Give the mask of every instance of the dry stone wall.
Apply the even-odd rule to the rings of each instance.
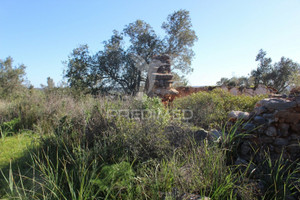
[[[221,89],[225,90],[223,91],[228,91],[230,93],[234,95],[245,95],[250,96],[263,95],[267,94],[268,95],[275,94],[277,91],[275,89],[259,84],[258,86],[254,88],[240,87],[233,87],[221,86]]]
[[[241,128],[240,132],[247,132],[250,134],[244,138],[239,150],[240,156],[244,159],[249,160],[254,157],[258,160],[264,157],[265,152],[270,152],[270,155],[275,159],[279,157],[282,154],[284,158],[294,160],[300,158],[300,96],[282,98],[277,96],[261,100],[257,103],[253,112],[249,113],[237,111],[232,111],[229,115],[230,120],[233,122],[239,119],[247,121]]]

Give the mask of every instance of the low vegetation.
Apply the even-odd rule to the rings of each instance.
[[[227,117],[229,112],[233,110],[239,110],[249,112],[251,112],[258,101],[266,97],[266,95],[261,95],[252,97],[243,95],[236,96],[222,90],[222,89],[218,89],[211,92],[202,92],[194,93],[188,96],[181,98],[175,99],[173,107],[180,109],[191,110],[193,111],[193,117],[188,121],[196,125],[205,128],[217,128],[221,129],[227,121]]]
[[[24,92],[22,96],[11,101],[1,100],[1,144],[0,148],[1,186],[0,194],[2,198],[15,199],[186,199],[193,196],[209,197],[213,199],[284,199],[289,196],[299,195],[299,184],[295,178],[299,170],[299,165],[291,167],[283,162],[277,163],[266,163],[262,172],[253,179],[253,172],[249,172],[250,164],[244,166],[227,161],[232,155],[230,149],[236,141],[233,130],[226,133],[223,144],[206,140],[199,140],[196,133],[203,127],[221,127],[226,121],[226,113],[233,109],[248,111],[252,110],[255,103],[260,97],[233,96],[226,92],[218,91],[198,93],[175,101],[173,107],[167,108],[156,98],[137,98],[119,99],[115,97],[93,97],[88,95],[74,96],[71,91],[57,89],[41,91],[31,89]],[[180,109],[192,109],[194,113],[192,120],[186,122],[180,112],[175,118],[172,111]],[[116,114],[117,111],[124,111],[128,110],[133,111],[141,110],[147,111],[143,116],[133,112]]]

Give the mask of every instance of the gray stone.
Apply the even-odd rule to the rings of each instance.
[[[265,131],[266,127],[264,126],[260,127],[256,130],[257,133],[261,135],[265,133]]]
[[[261,143],[265,143],[268,144],[273,143],[274,139],[271,137],[265,136],[264,136],[260,137],[260,139]]]
[[[291,134],[289,138],[291,140],[300,140],[300,135],[295,134]]]
[[[281,146],[283,145],[279,146],[275,146],[274,151],[275,152],[278,154],[276,157],[279,157],[281,153],[282,153],[284,157],[286,153],[285,150],[285,146]]]
[[[268,113],[264,114],[263,115],[262,114],[263,118],[270,119],[274,119],[274,114],[272,113],[266,114]]]
[[[296,124],[295,124],[291,126],[291,129],[297,133],[299,133],[300,135],[300,123]]]
[[[240,153],[243,155],[247,155],[251,149],[251,148],[247,142],[244,142],[241,146]]]
[[[235,160],[235,165],[246,165],[247,167],[248,163],[246,160],[245,160],[239,157],[238,157],[236,161]]]
[[[289,140],[289,144],[295,144],[299,145],[300,143],[300,141],[298,140]]]
[[[300,153],[300,145],[298,144],[291,144],[286,147],[289,152],[295,154],[296,153]]]
[[[275,147],[273,145],[269,145],[269,149],[271,152],[274,151]]]
[[[266,124],[266,121],[264,117],[259,116],[255,116],[253,120],[254,120],[254,122],[260,125],[264,124],[265,122]]]
[[[259,102],[258,105],[265,106],[269,111],[280,110],[285,110],[296,107],[297,105],[298,104],[294,101],[291,101],[287,99],[280,99],[276,98],[272,99],[273,98],[267,98],[269,99],[264,99]]]
[[[266,108],[267,107],[261,106],[257,106],[259,107],[255,107],[254,111],[256,115],[259,115],[268,111]]]
[[[237,119],[248,120],[250,115],[248,112],[236,111],[232,111],[228,114],[228,118],[231,119]]]
[[[247,131],[254,131],[256,127],[255,125],[251,123],[249,123],[245,124],[242,128],[242,130]]]
[[[279,135],[284,136],[288,136],[289,132],[289,128],[290,128],[289,124],[284,123],[280,123],[278,127],[279,127]]]
[[[273,126],[269,127],[266,131],[266,135],[270,136],[273,137],[271,136],[276,136],[277,135],[277,131],[275,127]]]
[[[295,96],[295,100],[299,108],[300,106],[300,96],[297,96],[296,98]]]
[[[222,136],[222,132],[215,129],[213,129],[209,131],[209,135],[210,135],[214,138],[216,139]]]
[[[284,146],[288,145],[289,141],[288,143],[288,139],[282,138],[276,138],[274,142],[274,145],[280,146]]]
[[[268,119],[268,124],[269,126],[275,123],[276,122],[278,122],[274,119]]]
[[[194,139],[197,141],[201,141],[207,138],[208,138],[209,134],[208,132],[203,129],[199,130],[197,130],[194,134]]]

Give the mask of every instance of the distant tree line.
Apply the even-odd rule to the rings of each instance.
[[[249,77],[241,76],[243,77],[222,78],[217,83],[217,85],[222,85],[234,87],[257,87],[260,83],[266,86],[271,87],[275,89],[280,93],[284,92],[290,87],[300,86],[300,65],[292,60],[288,58],[282,57],[279,62],[272,64],[272,58],[266,57],[267,53],[261,49],[256,57],[256,61],[258,62],[258,66],[256,70],[252,70],[252,71]]]
[[[161,25],[166,34],[163,38],[158,36],[150,25],[142,20],[138,20],[125,26],[122,32],[114,31],[110,39],[104,42],[103,50],[99,51],[95,55],[91,55],[87,44],[74,49],[66,62],[66,69],[64,74],[70,87],[78,91],[95,94],[112,93],[116,92],[131,95],[135,95],[145,85],[147,78],[148,65],[154,55],[166,54],[170,55],[173,61],[173,67],[172,71],[176,74],[176,80],[186,85],[185,75],[192,72],[191,63],[194,53],[192,48],[197,38],[195,32],[192,28],[191,19],[187,10],[179,10],[169,15],[166,22]]]

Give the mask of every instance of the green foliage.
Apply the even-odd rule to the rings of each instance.
[[[20,124],[20,119],[18,118],[16,118],[12,120],[7,122],[3,122],[0,126],[0,131],[1,135],[0,135],[2,138],[6,138],[4,137],[8,136],[12,135],[18,131],[18,129],[17,129],[19,122]]]
[[[76,90],[94,94],[105,93],[136,95],[139,90],[145,85],[147,78],[148,67],[154,55],[167,54],[171,55],[176,72],[185,75],[192,71],[191,62],[194,55],[192,47],[197,40],[197,36],[192,28],[191,20],[188,11],[184,10],[179,10],[168,16],[167,21],[163,23],[162,27],[166,33],[165,38],[160,38],[155,32],[151,26],[142,20],[138,20],[125,26],[122,32],[114,31],[110,39],[104,42],[104,49],[94,55],[90,55],[88,49],[88,45],[82,45],[78,48],[74,49],[66,63],[67,67],[65,76],[68,80],[69,85]],[[130,44],[125,44],[128,38]]]
[[[262,166],[263,174],[261,177],[261,181],[264,187],[264,191],[262,191],[264,195],[264,199],[286,199],[290,196],[297,194],[298,196],[300,193],[299,184],[299,180],[296,175],[300,173],[300,168],[299,163],[295,162],[290,164],[289,161],[282,159],[282,155],[275,161],[271,159],[271,155],[266,154],[266,159]]]
[[[272,64],[272,59],[267,57],[266,58],[267,53],[261,49],[256,57],[256,61],[260,62],[256,70],[252,70],[250,77],[239,77],[225,78],[221,78],[221,80],[217,82],[217,85],[223,85],[231,87],[256,87],[260,84],[276,89],[280,93],[285,92],[289,86],[294,87],[299,84],[298,77],[300,66],[299,64],[288,58],[282,57],[280,61],[276,63]]]
[[[291,74],[289,78],[289,84],[292,88],[296,87],[300,87],[300,69],[296,71]]]
[[[253,75],[255,87],[259,84],[263,84],[274,88],[280,93],[284,91],[289,85],[289,80],[291,75],[300,69],[300,65],[297,63],[288,58],[282,57],[280,61],[274,64],[272,64],[272,59],[266,57],[266,52],[261,49],[255,60],[259,62],[257,69],[251,72],[251,77]]]
[[[180,98],[174,100],[174,107],[180,109],[184,109],[193,111],[193,116],[190,120],[193,124],[205,128],[214,127],[221,128],[226,123],[227,119],[228,113],[233,110],[237,110],[251,112],[257,102],[266,96],[257,96],[253,97],[242,95],[236,96],[224,91],[220,89],[218,89],[211,92],[200,92],[192,94],[186,97]]]
[[[236,176],[230,167],[226,166],[225,152],[215,146],[211,146],[206,143],[199,146],[194,144],[190,151],[176,150],[172,156],[161,161],[151,161],[140,166],[138,174],[140,175],[139,185],[141,190],[145,192],[146,196],[155,199],[177,199],[181,198],[185,195],[187,197],[192,194],[198,194],[203,197],[205,196],[214,199],[232,199],[245,198],[252,199],[250,192],[252,189],[246,182],[239,182]],[[247,192],[248,196],[245,195]]]
[[[77,91],[84,91],[89,89],[89,70],[91,63],[91,59],[89,55],[88,46],[86,45],[81,45],[81,46],[73,50],[71,54],[67,63],[67,69],[64,76],[68,78],[68,82],[71,88],[73,88]]]
[[[10,199],[16,198],[21,199],[174,199],[187,198],[192,195],[208,196],[212,199],[259,199],[259,195],[268,198],[276,198],[280,199],[292,195],[296,196],[299,185],[296,179],[298,171],[297,165],[288,163],[281,165],[272,163],[269,167],[257,165],[256,178],[263,182],[266,190],[256,193],[257,184],[255,180],[249,178],[249,173],[252,163],[241,166],[232,165],[235,161],[239,140],[245,135],[236,133],[241,124],[238,123],[229,130],[223,129],[223,134],[219,144],[197,138],[199,129],[172,117],[172,111],[178,108],[187,109],[192,109],[198,118],[192,118],[191,122],[204,127],[215,126],[220,127],[225,121],[228,112],[232,110],[241,110],[248,111],[252,110],[254,105],[261,97],[234,96],[221,90],[217,90],[210,92],[200,92],[184,98],[176,100],[172,109],[166,108],[158,98],[132,98],[115,99],[108,97],[95,98],[90,96],[83,96],[75,97],[59,90],[51,92],[40,92],[33,90],[31,94],[10,102],[0,101],[0,113],[2,124],[8,130],[20,130],[20,134],[4,138],[0,145],[0,163],[2,170],[0,181],[0,196]],[[24,140],[18,141],[14,137],[24,137],[22,130],[26,127],[41,135],[37,148],[25,148],[25,146],[31,147],[32,136],[27,135]],[[111,115],[110,111],[127,111],[143,110],[148,111],[144,118],[133,113],[126,115]],[[21,161],[31,167],[16,165]],[[150,117],[149,111],[154,112],[156,117]],[[200,115],[205,111],[205,116]]]
[[[167,34],[164,41],[166,41],[165,44],[166,51],[164,53],[171,55],[173,62],[174,68],[184,73],[192,72],[193,69],[190,67],[191,63],[194,53],[191,48],[198,39],[195,33],[196,32],[190,28],[192,28],[191,19],[187,10],[180,9],[182,10],[176,11],[168,16],[167,21],[162,24],[162,28],[164,29]]]
[[[13,59],[10,57],[8,57],[4,60],[0,60],[0,94],[1,98],[5,98],[12,97],[12,95],[18,95],[24,88],[23,84],[24,82],[25,70],[26,66],[22,64],[17,67],[13,67]],[[11,92],[14,91],[13,93]]]
[[[38,145],[38,136],[27,132],[24,132],[21,134],[10,136],[4,137],[6,138],[1,138],[0,143],[0,169],[8,166],[10,161],[18,160],[19,159],[23,157],[29,149],[31,149],[36,145]]]
[[[101,169],[100,175],[98,179],[91,181],[96,185],[97,185],[99,190],[105,194],[105,199],[118,199],[116,198],[122,199],[128,197],[130,193],[133,188],[133,182],[135,175],[135,174],[131,166],[128,162],[121,162],[116,164],[105,166]]]
[[[250,78],[242,76],[243,77],[233,77],[229,79],[230,78],[221,78],[221,80],[216,83],[219,86],[226,85],[224,86],[235,87],[249,87],[253,86],[253,80],[252,82],[253,77],[250,77]]]

